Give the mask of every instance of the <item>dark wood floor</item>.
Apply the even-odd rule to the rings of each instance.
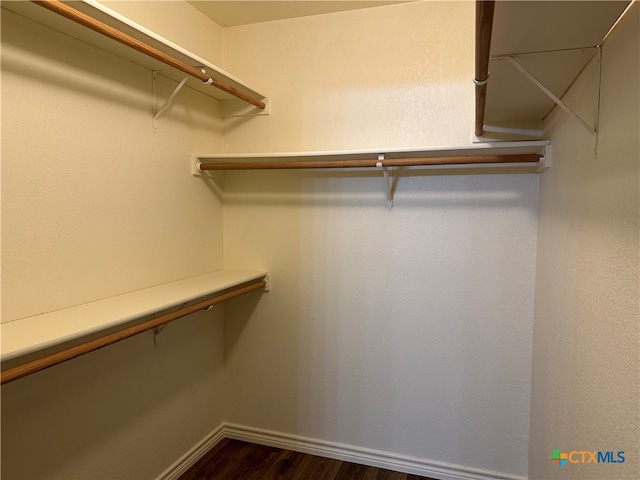
[[[182,476],[179,480],[281,480],[285,479],[290,480],[433,480],[426,477],[402,473],[374,467],[369,467],[347,462],[234,440],[224,439],[205,455]]]

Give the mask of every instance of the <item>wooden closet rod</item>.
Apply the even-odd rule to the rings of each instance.
[[[489,60],[494,11],[495,0],[476,0],[476,34],[475,57],[475,79],[474,77],[476,102],[475,115],[476,119],[475,124],[475,134],[478,138],[483,135],[487,85],[489,74]]]
[[[56,365],[141,333],[158,327],[180,318],[236,297],[258,290],[263,289],[266,285],[266,281],[262,280],[235,289],[226,293],[197,303],[143,322],[63,350],[2,371],[0,384],[4,384],[42,370]]]
[[[388,159],[380,160],[372,159],[309,161],[282,161],[260,162],[221,162],[199,163],[200,170],[224,170],[277,169],[304,169],[327,168],[366,168],[377,167],[380,162],[384,167],[401,166],[459,165],[463,164],[534,163],[540,160],[541,154],[520,154],[516,155],[486,155],[464,156],[435,157]]]
[[[192,76],[232,95],[261,109],[266,108],[266,104],[208,75],[199,69],[184,63],[134,38],[119,30],[89,16],[58,0],[31,0],[39,5],[110,38]]]

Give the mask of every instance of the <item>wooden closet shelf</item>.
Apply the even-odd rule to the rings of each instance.
[[[256,91],[237,78],[202,58],[94,0],[83,0],[71,2],[45,1],[41,2],[25,1],[2,2],[2,8],[6,9],[127,60],[153,71],[159,71],[164,76],[180,82],[186,73],[196,76],[188,78],[187,85],[211,97],[221,100],[233,100],[240,99],[256,106],[256,111],[264,110],[266,96]]]
[[[334,151],[239,154],[199,154],[192,157],[192,174],[201,176],[205,171],[216,170],[327,168],[369,168],[403,166],[428,168],[479,167],[520,167],[535,168],[539,171],[550,166],[550,142],[546,140],[537,141],[505,142],[490,142],[454,147],[423,147],[403,149],[354,150]]]
[[[267,278],[267,271],[237,271],[221,270],[210,273],[152,287],[59,310],[7,322],[1,325],[2,362],[94,335],[137,320],[219,293],[227,293],[232,289],[236,289]]]

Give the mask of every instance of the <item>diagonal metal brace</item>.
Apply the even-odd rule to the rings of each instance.
[[[511,56],[503,57],[510,62],[513,66],[550,98],[561,108],[575,119],[586,129],[595,136],[597,133],[596,129],[590,125],[575,112],[564,102],[547,88],[517,61]]]
[[[176,96],[180,91],[183,87],[188,79],[186,75],[177,86],[172,93],[158,110],[155,114],[153,118],[153,127],[154,131],[157,129],[156,122],[166,111],[171,105]],[[156,76],[154,71],[153,79],[155,87]],[[154,98],[155,96],[155,88],[154,89]]]

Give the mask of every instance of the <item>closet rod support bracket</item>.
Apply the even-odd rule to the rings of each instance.
[[[551,149],[551,145],[549,144],[545,146],[540,158],[538,165],[536,169],[536,173],[539,173],[551,167],[552,159]]]
[[[392,182],[389,175],[388,169],[389,168],[383,165],[383,161],[385,158],[385,154],[378,154],[378,160],[375,167],[382,169],[385,186],[385,190],[387,202],[387,207],[388,211],[391,211],[393,207],[393,195]]]
[[[152,121],[153,132],[155,133],[157,129],[157,122],[161,117],[170,107],[178,93],[179,93],[185,84],[189,77],[185,76],[179,83],[169,97],[165,101],[161,107],[155,112]],[[153,70],[152,80],[153,78],[153,89],[152,87],[153,103],[154,109],[157,102],[157,89],[156,85],[157,77],[157,72]]]
[[[261,109],[258,108],[241,100],[237,99],[224,100],[220,102],[222,118],[228,118],[241,117],[250,118],[260,116],[267,116],[271,114],[272,102],[269,97],[266,97],[261,101],[265,104],[265,108]]]
[[[194,155],[193,155],[191,159],[191,174],[194,176],[203,176],[204,172],[200,169],[201,161],[198,156]]]
[[[224,171],[204,171],[200,169],[201,161],[197,155],[192,155],[190,165],[191,175],[197,177],[215,179],[224,179]]]

